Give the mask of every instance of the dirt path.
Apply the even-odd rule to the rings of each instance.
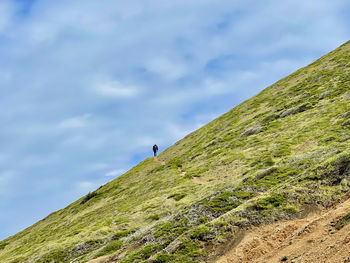
[[[193,182],[197,184],[203,184],[201,185],[209,184],[207,183],[209,182],[204,179],[200,177],[193,177],[192,179],[192,183]]]
[[[165,165],[165,161],[161,161],[157,159],[159,158],[156,156],[152,158],[154,159],[154,161],[163,165]]]
[[[192,180],[193,183],[200,184],[208,184],[208,182],[206,180],[199,177],[193,177]],[[178,171],[180,172],[180,176],[182,176],[182,177],[186,175],[186,171],[183,171],[182,167],[178,167]],[[155,155],[154,160],[157,163],[162,163],[160,164],[165,165],[165,162],[164,161],[160,161]]]
[[[216,263],[272,263],[276,262],[313,263],[350,263],[350,224],[338,230],[331,224],[350,212],[350,194],[348,193],[332,207],[313,214],[303,219],[280,222],[265,226],[251,229],[237,246],[216,261]]]
[[[106,263],[108,258],[110,257],[108,256],[101,256],[103,257],[99,257],[99,258],[88,261],[87,263]]]

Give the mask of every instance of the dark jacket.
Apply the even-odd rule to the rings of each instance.
[[[158,146],[155,144],[153,147],[153,151],[156,152],[158,151]]]

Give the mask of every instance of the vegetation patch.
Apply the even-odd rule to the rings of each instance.
[[[200,249],[200,245],[199,241],[195,240],[193,240],[187,237],[183,237],[182,239],[181,237],[181,242],[177,251],[176,254],[178,254],[190,257],[197,257],[203,254],[205,252]]]
[[[162,241],[169,242],[173,240],[190,229],[188,225],[189,221],[188,219],[182,219],[176,222],[171,222],[171,221],[159,223],[156,227],[156,230],[153,234],[154,237],[159,239]]]
[[[37,260],[36,259],[35,263],[45,263],[58,262],[62,263],[69,262],[69,261],[67,257],[67,252],[65,249],[61,248],[62,249],[57,248],[55,249],[53,249],[42,256]]]
[[[83,199],[80,203],[80,205],[82,205],[86,203],[90,200],[99,195],[98,194],[95,190],[94,192],[89,192]]]
[[[162,253],[157,254],[155,258],[152,262],[170,262],[185,263],[189,263],[198,262],[196,259],[201,256],[204,256],[206,253],[205,249],[200,248],[200,243],[198,240],[194,240],[188,237],[180,237],[179,239],[179,243],[174,252],[170,254]]]
[[[0,241],[0,250],[4,249],[8,244],[8,243],[4,241]]]
[[[259,124],[261,123],[257,123],[252,127],[250,127],[244,130],[245,131],[240,134],[240,137],[246,137],[257,134],[261,132],[262,132],[263,129],[261,125]]]
[[[187,176],[190,178],[196,177],[200,177],[201,175],[209,170],[209,167],[207,166],[201,166],[203,167],[199,167],[195,169],[190,170],[186,173],[186,177]]]
[[[204,225],[200,226],[192,230],[191,235],[191,236],[193,239],[204,240],[205,236],[207,236],[210,232],[209,228]]]
[[[124,237],[126,237],[131,234],[135,232],[138,229],[130,229],[132,230],[127,230],[116,232],[114,235],[113,233],[112,240],[118,240]]]
[[[338,220],[337,221],[335,224],[335,228],[338,230],[339,230],[345,226],[350,223],[350,212]]]
[[[95,258],[109,254],[110,254],[119,250],[122,246],[123,242],[119,240],[114,240],[107,244],[100,252],[96,254]]]
[[[172,254],[158,253],[155,258],[154,261],[154,263],[162,263],[169,262],[173,261],[176,257],[177,256]]]
[[[120,263],[128,263],[139,262],[147,259],[153,255],[155,253],[163,248],[164,248],[164,246],[160,244],[152,243],[153,244],[148,244],[140,249],[135,251],[131,251],[127,253],[127,257],[121,260]]]
[[[263,178],[276,172],[277,172],[278,169],[275,167],[271,167],[269,168],[264,170],[257,174],[255,178],[255,181],[257,181]]]
[[[289,109],[283,112],[279,115],[280,118],[284,118],[289,116],[292,115],[308,110],[312,108],[313,107],[311,103],[307,103],[302,105],[301,106]]]
[[[168,199],[172,199],[171,198],[175,200],[176,201],[178,201],[182,199],[187,195],[183,193],[176,193],[174,194],[173,194],[169,196],[168,195]]]
[[[174,157],[176,158],[171,159],[167,164],[169,167],[177,169],[177,168],[181,168],[182,167],[184,162],[182,158],[178,157]]]
[[[304,183],[308,181],[322,181],[322,184],[332,186],[339,185],[343,179],[350,179],[350,155],[344,154],[340,156],[334,156],[331,160],[320,165],[315,168],[311,171],[304,177],[299,179],[299,183]]]
[[[96,240],[90,240],[83,242],[80,243],[76,245],[72,248],[68,250],[68,258],[72,258],[77,257],[81,255],[89,253],[89,252],[99,248],[101,247],[104,241],[103,239],[98,239]]]
[[[203,224],[208,222],[208,217],[207,216],[203,216],[199,218],[197,222],[197,224]]]
[[[237,207],[241,204],[234,195],[234,193],[232,192],[227,191],[225,192],[224,192],[215,196],[214,198],[209,201],[205,203],[205,205],[213,210],[222,212],[226,212],[233,209]]]
[[[254,158],[250,164],[251,167],[256,167],[260,169],[263,168],[269,167],[275,164],[271,156],[271,152],[266,152],[268,153],[261,154],[260,153],[259,158]]]
[[[270,196],[269,197],[262,199],[257,202],[256,207],[259,209],[271,209],[276,208],[282,205],[285,200],[284,196],[281,194],[274,194]]]
[[[232,196],[233,196],[240,199],[248,199],[252,197],[255,193],[256,192],[251,192],[239,191],[235,191],[237,192],[232,192]]]
[[[289,167],[278,168],[278,169],[274,167],[267,169],[259,173],[254,177],[249,178],[244,181],[243,185],[251,185],[253,186],[269,188],[283,183],[290,178],[291,178],[300,173],[301,173],[301,169],[299,168],[294,168],[289,166]]]
[[[154,215],[150,215],[150,216],[146,218],[152,221],[156,221],[160,219],[160,216],[157,214],[152,214]]]
[[[151,170],[150,173],[154,173],[164,171],[165,169],[165,165],[160,165],[156,167]]]

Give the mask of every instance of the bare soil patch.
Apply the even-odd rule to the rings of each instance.
[[[273,224],[260,227],[252,228],[245,236],[239,244],[217,260],[216,263],[271,263],[275,262],[314,263],[343,263],[350,262],[350,224],[338,230],[331,223],[335,221],[347,214],[350,210],[350,194],[348,193],[330,207],[321,211],[311,214],[305,218],[281,222],[277,222]]]

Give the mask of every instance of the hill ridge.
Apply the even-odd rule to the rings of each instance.
[[[227,248],[240,239],[242,230],[278,220],[295,218],[303,215],[309,206],[328,206],[350,189],[350,118],[350,41],[318,60],[282,79],[196,131],[191,133],[160,154],[157,159],[148,158],[124,174],[21,232],[0,242],[0,262],[86,262],[98,258],[102,262],[174,262],[215,261]]]

